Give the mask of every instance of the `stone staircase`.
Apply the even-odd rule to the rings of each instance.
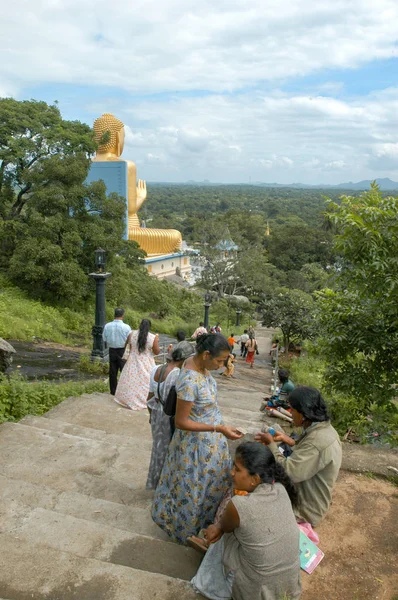
[[[201,556],[195,550],[172,543],[165,533],[152,522],[150,510],[153,493],[145,489],[152,442],[147,411],[132,412],[118,406],[109,394],[93,394],[69,398],[41,417],[29,416],[16,423],[5,423],[0,426],[0,597],[6,600],[99,600],[200,599],[200,595],[194,593],[189,584],[199,565]],[[252,374],[241,362],[242,376],[230,381],[218,377],[221,407],[226,423],[243,426],[252,431],[258,430],[261,423],[259,409],[265,371],[260,367]],[[259,385],[249,385],[255,378]]]
[[[152,522],[150,510],[153,493],[145,490],[145,486],[151,451],[151,434],[147,411],[132,412],[118,406],[109,394],[95,394],[69,398],[41,417],[28,416],[18,423],[0,424],[0,600],[198,600],[202,597],[192,591],[189,581],[198,568],[201,556],[192,549],[175,544]],[[217,375],[220,406],[226,423],[244,427],[252,434],[264,425],[259,410],[261,399],[271,383],[271,374],[268,362],[269,332],[265,331],[258,337],[260,352],[254,369],[249,369],[241,359],[236,361],[236,377],[230,381]],[[363,447],[346,447],[344,451],[345,468],[358,472],[372,471],[384,476],[391,475],[386,465],[398,465],[397,455]],[[231,452],[239,442],[230,443]]]

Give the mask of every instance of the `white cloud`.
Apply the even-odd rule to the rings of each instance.
[[[171,102],[143,101],[119,116],[128,123],[132,120],[146,123],[145,134],[154,154],[164,153],[164,163],[158,170],[150,169],[144,164],[141,176],[151,180],[209,179],[213,181],[262,181],[331,183],[375,177],[380,169],[393,178],[398,175],[397,144],[391,140],[398,128],[398,87],[359,99],[340,101],[327,97],[307,98],[297,95],[283,95],[279,92],[265,96],[258,93],[232,96],[213,95],[202,98],[176,98]],[[142,155],[141,146],[129,147],[127,155],[139,163]]]
[[[398,88],[392,88],[360,98],[343,98],[344,85],[331,76],[328,82],[312,86],[312,96],[303,91],[287,94],[278,89],[291,78],[329,72],[334,69],[351,69],[354,78],[356,68],[372,60],[397,57],[398,2],[394,0],[254,0],[222,2],[185,0],[112,0],[36,0],[30,4],[23,0],[14,0],[2,14],[0,45],[0,94],[24,98],[24,88],[54,84],[92,86],[94,96],[89,100],[74,96],[67,109],[76,117],[112,112],[126,122],[125,156],[138,162],[139,176],[152,180],[210,179],[214,181],[243,181],[255,180],[329,182],[369,178],[381,171],[393,178],[398,175],[395,146],[398,127]],[[108,98],[96,97],[97,89],[109,89]]]
[[[1,75],[17,85],[51,82],[109,85],[136,92],[205,89],[214,91],[233,90],[262,81],[277,80],[296,75],[305,75],[324,68],[354,68],[370,60],[396,56],[398,4],[395,0],[326,0],[322,3],[305,0],[251,0],[222,3],[204,1],[199,4],[194,0],[137,0],[133,2],[100,0],[37,0],[30,4],[23,0],[14,0],[2,14],[0,53]]]
[[[325,167],[326,170],[338,170],[343,169],[346,165],[344,161],[342,160],[335,160],[326,164]]]
[[[375,144],[372,150],[372,152],[369,158],[369,165],[372,169],[377,171],[388,172],[392,170],[398,171],[398,143],[386,143],[382,144]]]

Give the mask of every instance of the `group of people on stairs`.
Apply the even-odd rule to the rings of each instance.
[[[255,441],[240,443],[232,463],[227,441],[244,437],[238,428],[225,425],[217,402],[217,384],[210,371],[221,369],[230,353],[229,341],[220,334],[202,334],[197,336],[196,347],[184,340],[169,350],[165,366],[155,367],[153,356],[159,352],[158,337],[150,333],[150,321],[143,320],[137,332],[127,332],[126,345],[130,344],[130,354],[115,391],[115,401],[130,408],[149,408],[153,446],[147,482],[147,489],[153,489],[152,518],[173,540],[181,544],[198,543],[206,553],[198,572],[191,582],[194,587],[209,599],[260,600],[299,599],[301,594],[298,523],[305,522],[316,527],[325,515],[330,505],[333,489],[340,469],[342,454],[339,436],[331,424],[326,406],[319,391],[311,387],[298,386],[287,394],[295,427],[302,427],[302,433],[296,441],[282,432],[256,434]],[[177,400],[174,422],[163,412],[163,400],[174,386]],[[293,451],[287,459],[279,450],[278,443],[287,444]],[[145,379],[146,385],[130,385],[133,371],[137,381]],[[142,356],[140,368],[133,364],[135,353]],[[225,503],[222,516],[215,521],[217,510]]]

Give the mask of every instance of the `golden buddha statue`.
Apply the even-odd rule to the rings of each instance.
[[[149,255],[158,255],[169,254],[180,250],[182,241],[181,234],[178,230],[163,230],[140,227],[140,223],[137,213],[147,196],[146,183],[141,180],[136,181],[136,165],[132,162],[120,158],[123,151],[125,135],[124,124],[111,114],[106,113],[94,121],[94,132],[98,144],[98,149],[93,161],[118,161],[127,163],[128,186],[127,190],[128,222],[128,239],[136,241],[143,250]]]

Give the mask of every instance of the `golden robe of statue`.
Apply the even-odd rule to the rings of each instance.
[[[123,123],[111,114],[107,113],[95,120],[94,125],[95,136],[99,146],[93,161],[121,161],[127,163],[128,183],[128,238],[137,242],[142,249],[149,255],[157,255],[168,254],[180,250],[182,241],[181,234],[178,230],[165,230],[145,228],[141,228],[137,213],[147,196],[146,183],[141,180],[136,181],[136,165],[131,161],[126,161],[120,158],[123,151],[125,134]]]

